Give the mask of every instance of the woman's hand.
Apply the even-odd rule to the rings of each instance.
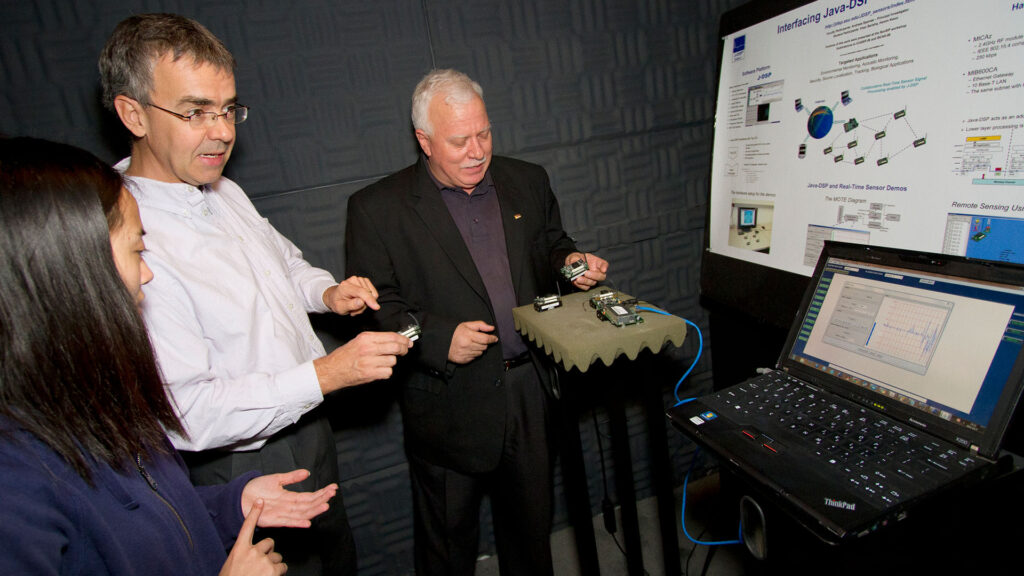
[[[256,544],[252,544],[252,538],[265,504],[262,499],[257,499],[253,504],[243,523],[239,534],[220,572],[220,576],[279,576],[285,574],[287,567],[280,553],[274,552],[274,541],[269,538],[262,540]]]

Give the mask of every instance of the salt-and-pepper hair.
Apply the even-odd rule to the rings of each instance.
[[[104,106],[113,111],[115,98],[123,94],[141,103],[148,104],[153,82],[153,69],[158,59],[169,54],[174,62],[183,57],[189,57],[197,64],[209,64],[232,74],[235,68],[235,60],[223,43],[206,28],[194,20],[175,14],[142,14],[129,17],[118,24],[108,40],[100,56],[99,63]]]

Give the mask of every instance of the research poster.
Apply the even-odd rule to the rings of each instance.
[[[814,2],[724,38],[713,153],[709,239],[712,252],[805,275],[811,274],[824,241],[831,239],[1024,263],[1024,1],[851,0]]]

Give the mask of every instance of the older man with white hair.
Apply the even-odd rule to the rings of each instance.
[[[550,383],[548,368],[514,329],[511,309],[557,290],[559,268],[583,258],[590,269],[571,284],[586,290],[605,278],[608,262],[594,255],[581,253],[562,228],[558,205],[543,167],[492,154],[492,131],[480,86],[460,71],[438,69],[423,77],[412,97],[412,121],[423,154],[415,164],[356,193],[349,201],[346,245],[348,273],[368,277],[378,289],[379,310],[372,315],[381,329],[396,330],[416,318],[423,333],[410,353],[401,396],[405,441],[414,496],[416,569],[418,575],[473,574],[477,555],[480,501],[485,492],[491,496],[500,573],[538,576],[551,573],[552,459],[547,436]]]

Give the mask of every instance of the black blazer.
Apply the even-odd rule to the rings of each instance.
[[[368,276],[379,291],[380,311],[370,314],[376,329],[394,331],[412,323],[411,312],[419,322],[423,333],[408,356],[400,359],[396,375],[403,383],[401,399],[406,450],[435,464],[468,473],[491,470],[497,465],[504,434],[505,412],[504,370],[501,346],[495,343],[480,357],[465,365],[455,365],[446,360],[454,329],[461,322],[479,320],[495,325],[495,318],[484,284],[438,189],[431,178],[424,157],[419,162],[356,193],[348,202],[346,236],[346,275]],[[543,167],[509,158],[494,157],[489,167],[496,188],[506,240],[512,280],[519,305],[531,303],[536,296],[556,292],[558,271],[567,255],[577,248],[562,228],[559,209]],[[549,381],[547,370],[539,370],[546,385]]]

